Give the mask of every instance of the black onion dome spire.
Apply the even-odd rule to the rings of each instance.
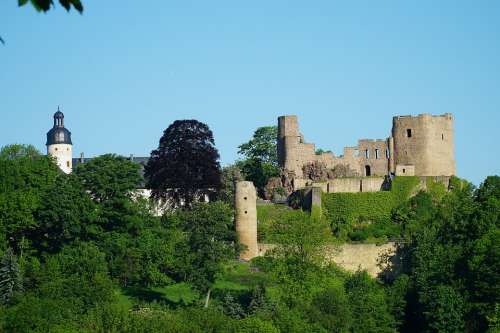
[[[53,115],[54,120],[54,124],[52,129],[47,133],[47,141],[46,145],[59,144],[72,144],[71,137],[71,132],[64,127],[64,114],[60,111],[58,106],[57,112]]]

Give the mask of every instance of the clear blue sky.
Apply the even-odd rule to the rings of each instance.
[[[110,152],[128,155],[147,155],[156,146],[163,130],[175,119],[195,118],[211,126],[224,165],[237,159],[237,146],[248,139],[257,127],[276,123],[277,115],[298,114],[305,139],[340,155],[343,146],[355,145],[358,138],[386,138],[390,133],[392,116],[425,113],[440,114],[451,111],[455,116],[455,138],[458,175],[478,184],[485,176],[500,172],[500,1],[281,1],[187,1],[122,1],[84,0],[85,14],[67,13],[59,6],[46,14],[40,14],[30,7],[17,8],[17,0],[2,0],[0,4],[0,34],[7,43],[0,47],[0,145],[29,142],[45,152],[45,134],[52,125],[52,115],[60,104],[66,118],[66,125],[72,131],[75,156],[84,151],[87,157]]]

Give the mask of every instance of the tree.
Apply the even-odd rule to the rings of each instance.
[[[189,253],[184,255],[188,257],[189,267],[189,279],[197,290],[207,293],[205,307],[208,307],[211,290],[217,275],[222,272],[223,266],[228,260],[236,258],[238,247],[237,249],[236,235],[233,224],[233,213],[229,206],[221,202],[216,202],[212,203],[198,203],[194,205],[190,211],[179,211],[178,214],[182,222],[182,226],[187,236],[187,245],[189,249]]]
[[[40,152],[32,145],[13,144],[5,146],[0,149],[0,160],[12,160],[25,157],[25,158],[34,159],[42,156]]]
[[[244,156],[245,159],[238,161],[236,165],[240,168],[246,180],[253,182],[257,189],[260,196],[264,196],[264,187],[271,177],[275,177],[279,175],[277,152],[277,127],[275,126],[259,127],[254,133],[252,139],[246,143],[241,144],[239,147],[239,154]]]
[[[166,129],[160,139],[158,149],[151,151],[151,156],[145,168],[145,176],[147,180],[147,187],[152,190],[152,197],[171,201],[174,205],[190,207],[194,201],[202,200],[205,195],[212,195],[217,193],[221,186],[221,174],[219,161],[219,154],[215,146],[212,132],[207,125],[196,120],[177,120]]]
[[[221,188],[218,198],[222,201],[234,207],[234,203],[235,183],[243,178],[241,174],[241,170],[235,165],[229,165],[222,168],[221,181]]]
[[[32,146],[20,145],[11,145],[3,147],[0,152],[0,246],[4,248],[6,241],[13,247],[16,253],[22,252],[22,248],[26,235],[36,227],[36,222],[33,216],[34,211],[40,206],[42,195],[48,191],[53,184],[55,179],[61,172],[52,158],[46,156],[42,156]]]
[[[352,322],[351,314],[349,306],[349,301],[343,285],[330,287],[319,293],[313,298],[311,306],[309,310],[309,317],[313,322],[317,322],[329,332],[347,332],[351,328]]]
[[[129,160],[124,157],[113,154],[106,154],[92,159],[86,163],[77,165],[74,172],[80,180],[85,188],[97,202],[103,202],[118,198],[130,198],[133,193],[139,186],[142,179],[139,170],[139,165]]]
[[[54,4],[53,0],[18,0],[19,6],[25,6],[28,2],[38,11],[48,12]],[[59,2],[68,12],[72,7],[76,10],[81,14],[84,9],[82,4],[80,0],[59,0]]]
[[[278,166],[277,148],[277,139],[278,131],[277,126],[268,126],[257,128],[252,137],[247,143],[240,144],[238,153],[244,156],[248,159],[256,159],[272,165],[276,167]]]
[[[464,332],[482,332],[488,329],[488,318],[494,316],[496,304],[500,303],[500,234],[499,230],[500,212],[500,181],[494,176],[486,179],[476,191],[470,183],[455,177],[449,180],[452,190],[444,194],[438,201],[429,194],[420,194],[411,199],[406,208],[401,208],[392,216],[401,224],[405,241],[400,250],[405,255],[403,272],[408,275],[407,291],[405,296],[406,314],[401,330],[410,332],[429,331]],[[398,313],[403,302],[393,307]],[[397,315],[398,319],[403,316]]]
[[[0,263],[0,302],[4,304],[8,303],[11,299],[15,292],[19,292],[23,290],[22,285],[22,279],[17,257],[14,254],[13,250],[9,247],[5,252]]]
[[[325,275],[324,267],[326,263],[325,253],[330,253],[336,250],[331,243],[331,234],[329,226],[321,221],[314,220],[306,213],[295,211],[290,211],[272,225],[270,239],[271,243],[276,244],[275,248],[265,254],[274,260],[271,273],[279,286],[282,300],[289,306],[303,305],[309,303],[314,292],[318,290]]]
[[[94,230],[98,221],[95,204],[89,195],[83,188],[74,175],[70,175],[60,174],[46,193],[42,196],[40,206],[34,211],[34,217],[37,223],[37,227],[29,234],[29,238],[33,241],[33,245],[40,253],[45,252],[56,253],[64,246],[77,240],[93,238],[97,235],[99,230]]]
[[[358,271],[346,281],[346,288],[348,297],[348,301],[351,309],[352,318],[359,318],[362,320],[353,320],[351,329],[350,331],[355,333],[374,332],[394,332],[395,322],[390,313],[389,307],[385,298],[384,290],[378,282],[370,277],[366,271]]]

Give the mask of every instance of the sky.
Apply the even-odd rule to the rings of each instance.
[[[291,0],[217,1],[164,0],[132,1],[81,0],[86,8],[82,16],[74,11],[68,13],[58,5],[46,14],[38,13],[30,6],[18,8],[16,0],[1,0],[0,5],[0,35],[6,42],[0,46],[0,146],[13,143],[32,144],[45,152],[45,135],[52,125],[52,116],[59,105],[64,113],[66,126],[72,133],[74,157],[83,152],[89,157],[111,152],[124,155],[146,156],[156,147],[164,129],[177,119],[196,119],[209,124],[224,165],[238,158],[238,145],[249,140],[257,127],[277,124],[278,115],[297,114],[305,140],[340,155],[344,146],[354,146],[360,138],[386,138],[391,134],[392,116],[453,113],[455,120],[455,152],[458,175],[478,185],[486,176],[500,173],[500,153],[498,136],[500,132],[500,1],[449,1],[445,0],[395,1],[295,1]]]

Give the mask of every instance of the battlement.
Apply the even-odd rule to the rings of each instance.
[[[395,120],[406,119],[416,119],[421,118],[425,119],[434,118],[444,118],[450,120],[454,119],[452,113],[446,113],[439,115],[434,115],[427,113],[423,113],[421,114],[416,115],[418,116],[406,115],[402,115],[394,116],[393,118],[394,122]]]

